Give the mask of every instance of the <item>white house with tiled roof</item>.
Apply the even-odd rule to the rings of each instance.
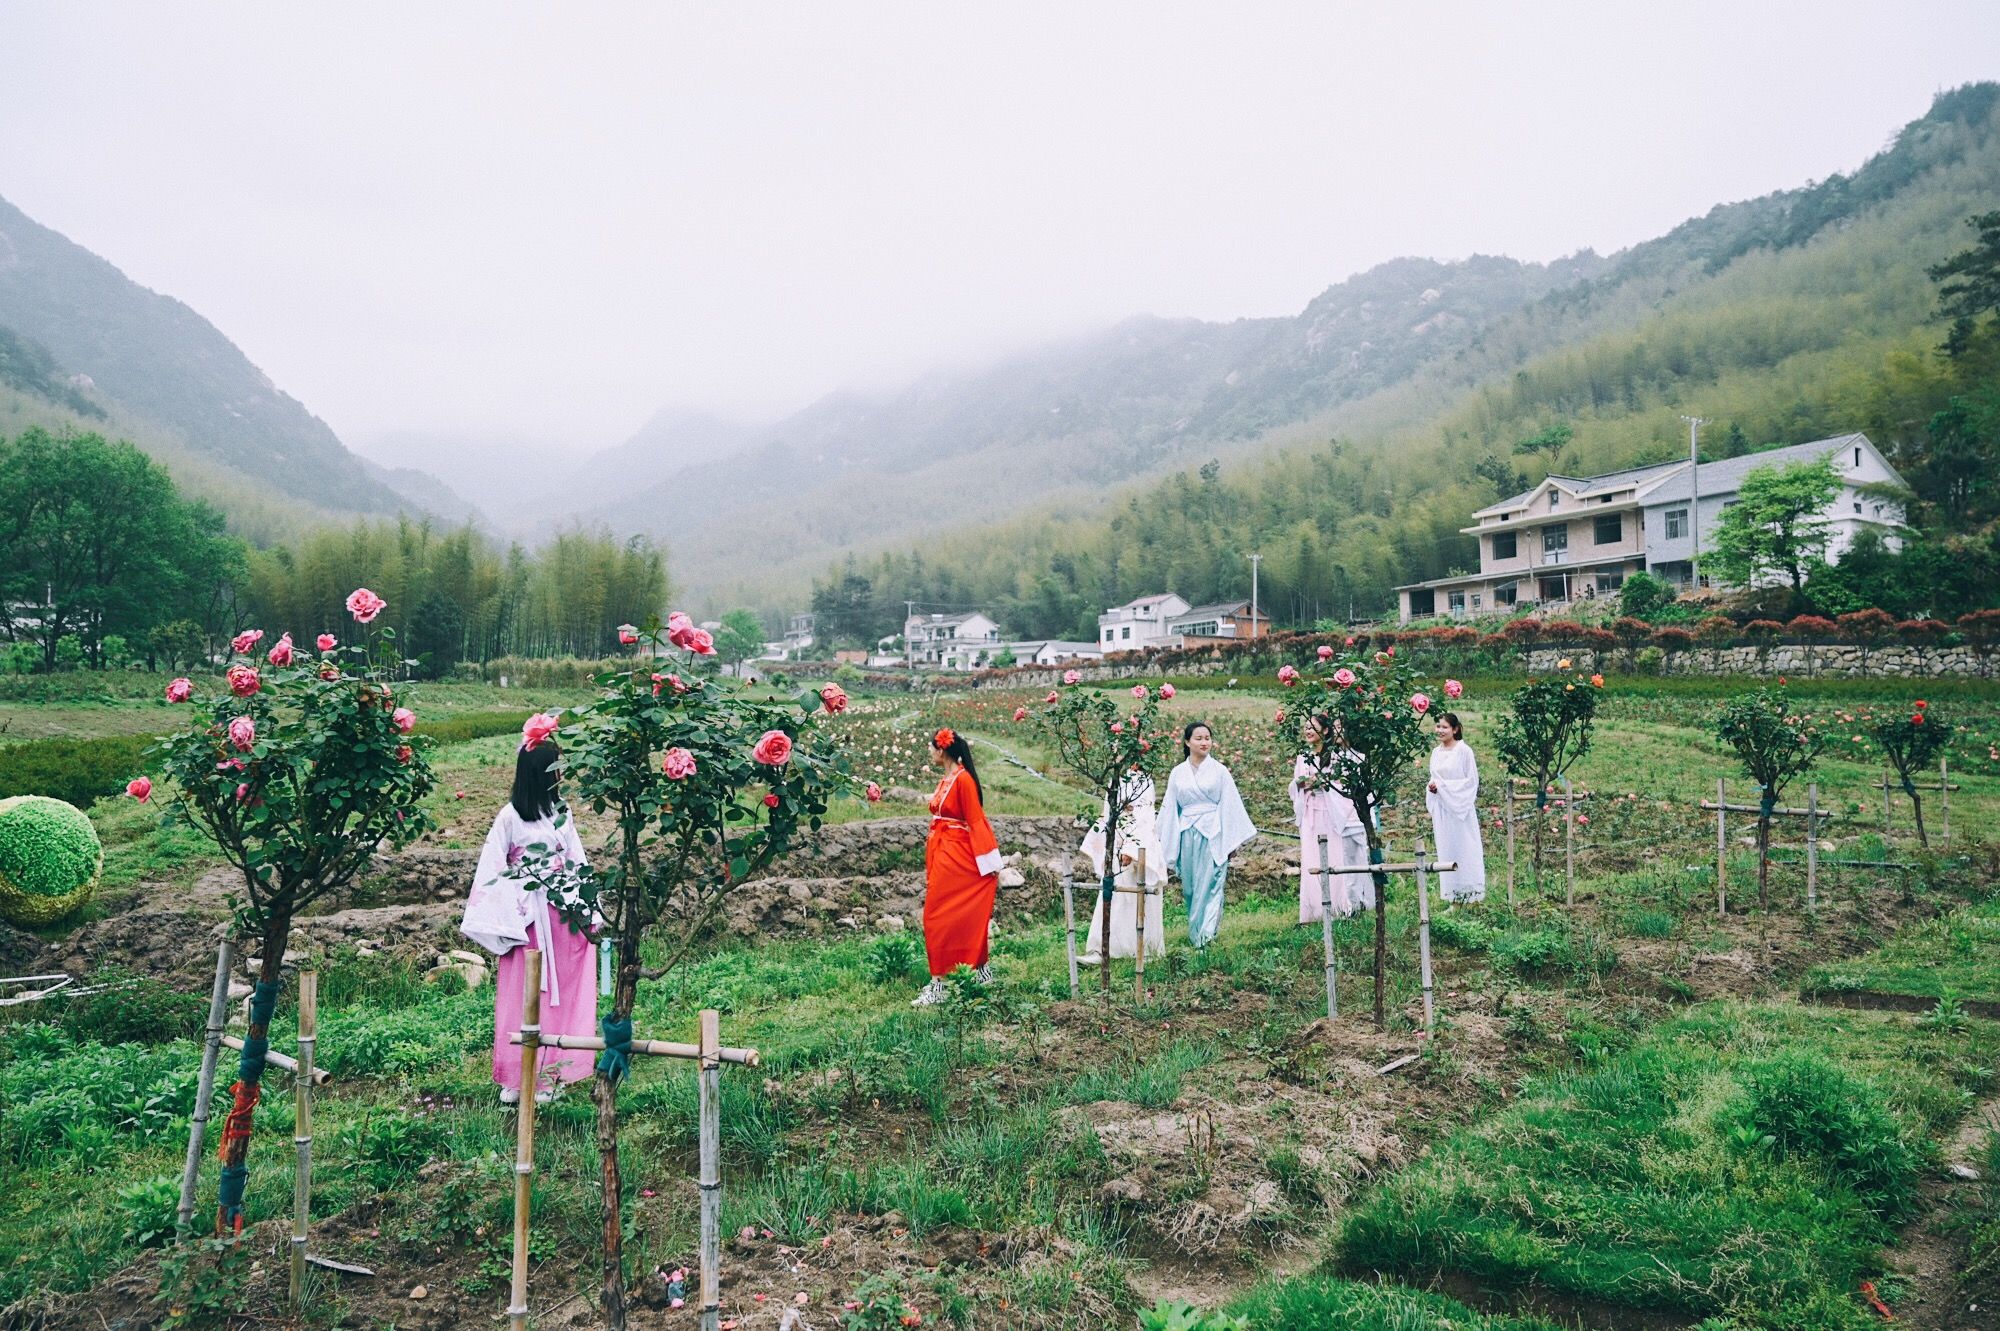
[[[1693,582],[1696,520],[1703,550],[1710,549],[1722,512],[1734,502],[1744,477],[1757,468],[1832,459],[1843,485],[1824,516],[1829,528],[1828,559],[1837,560],[1864,527],[1880,530],[1895,549],[1905,528],[1902,505],[1881,495],[1881,487],[1908,488],[1867,436],[1858,433],[1711,462],[1666,462],[1585,478],[1550,475],[1533,489],[1473,512],[1473,524],[1461,530],[1479,540],[1480,572],[1397,587],[1401,621],[1438,615],[1465,618],[1512,611],[1524,605],[1558,606],[1615,595],[1628,575],[1643,570],[1682,588]],[[1699,502],[1692,501],[1698,471]]]
[[[1168,624],[1171,620],[1186,613],[1191,607],[1185,599],[1172,592],[1141,597],[1102,613],[1098,618],[1100,648],[1106,654],[1176,645],[1175,635]]]

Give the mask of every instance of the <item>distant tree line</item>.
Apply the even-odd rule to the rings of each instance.
[[[367,585],[390,602],[380,623],[395,626],[405,651],[430,675],[443,675],[457,663],[503,656],[600,656],[617,648],[617,626],[663,613],[669,586],[663,553],[642,538],[619,541],[599,532],[567,531],[535,550],[497,545],[468,526],[446,529],[410,519],[366,520],[320,528],[289,544],[258,549],[228,533],[223,515],[208,504],[183,497],[162,467],[132,445],[89,434],[62,436],[32,429],[0,443],[0,642],[7,644],[4,665],[14,671],[115,667],[133,663],[170,670],[216,655],[230,636],[248,625],[292,632],[305,642],[320,631],[343,631],[328,615],[355,586]]]

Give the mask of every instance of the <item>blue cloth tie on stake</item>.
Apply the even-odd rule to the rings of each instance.
[[[606,1046],[596,1064],[597,1071],[608,1076],[614,1085],[631,1072],[631,1047],[633,1024],[629,1017],[621,1021],[607,1014],[600,1021],[600,1030]]]
[[[266,1035],[245,1039],[239,1055],[239,1066],[231,1113],[225,1120],[222,1150],[226,1158],[231,1140],[238,1135],[248,1137],[250,1129],[247,1112],[254,1107],[257,1090],[265,1067],[269,1044]],[[225,1165],[220,1172],[218,1190],[218,1207],[225,1225],[233,1226],[240,1222],[248,1175],[247,1165]],[[254,987],[248,1019],[252,1028],[267,1028],[274,1015],[282,981],[260,981]]]

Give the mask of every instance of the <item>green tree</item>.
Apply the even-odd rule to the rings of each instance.
[[[740,671],[741,663],[762,654],[764,644],[763,625],[751,610],[738,608],[724,614],[714,641],[715,652],[720,661]]]
[[[1951,527],[1963,527],[1970,520],[1991,516],[1994,495],[2000,492],[2000,385],[1986,384],[1950,399],[1945,408],[1931,417],[1926,431],[1930,445],[1921,461],[1931,495]]]
[[[1620,588],[1620,608],[1623,614],[1641,621],[1650,621],[1663,608],[1673,602],[1674,594],[1665,582],[1650,573],[1641,571],[1628,576]]]
[[[463,608],[454,597],[441,590],[434,590],[425,596],[410,621],[406,642],[409,655],[416,663],[416,673],[419,678],[434,680],[444,678],[461,658],[465,641],[466,614]]]
[[[1509,714],[1502,718],[1495,739],[1497,753],[1506,772],[1529,781],[1537,795],[1532,853],[1537,885],[1541,882],[1544,814],[1552,785],[1589,751],[1596,708],[1603,676],[1575,676],[1532,680],[1512,695]],[[1513,817],[1511,801],[1507,803],[1507,817]],[[1566,817],[1575,812],[1565,807]]]
[[[2000,312],[2000,210],[1970,216],[1965,223],[1977,233],[1974,245],[1927,269],[1928,276],[1939,285],[1939,306],[1941,314],[1955,321],[1954,341],[1946,347],[1963,346],[1974,322],[1989,313]]]
[[[1948,746],[1952,732],[1951,724],[1940,720],[1924,700],[1918,700],[1907,715],[1899,712],[1881,717],[1874,722],[1871,733],[1896,772],[1903,789],[1911,800],[1915,825],[1921,845],[1928,849],[1928,838],[1922,816],[1921,799],[1914,777],[1928,771]]]
[[[1802,588],[1808,565],[1825,553],[1829,529],[1824,515],[1840,490],[1841,480],[1830,458],[1783,467],[1765,466],[1750,470],[1739,487],[1737,501],[1726,509],[1715,529],[1712,548],[1705,554],[1706,571],[1728,583],[1748,588],[1772,572],[1786,576],[1795,592]]]
[[[1798,777],[1811,770],[1825,744],[1825,734],[1809,717],[1793,709],[1784,688],[1762,688],[1727,702],[1719,717],[1717,729],[1719,739],[1736,753],[1746,775],[1758,784],[1760,792],[1757,839],[1759,859],[1759,906],[1768,910],[1768,880],[1771,816],[1785,787]]]
[[[1545,460],[1545,470],[1553,472],[1559,464],[1562,454],[1568,449],[1574,438],[1574,430],[1569,424],[1560,422],[1544,428],[1515,442],[1512,451],[1515,456],[1542,456]]]

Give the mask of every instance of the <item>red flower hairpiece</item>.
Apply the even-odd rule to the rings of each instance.
[[[938,749],[948,749],[956,739],[955,733],[947,727],[938,730],[934,736],[933,743]]]

